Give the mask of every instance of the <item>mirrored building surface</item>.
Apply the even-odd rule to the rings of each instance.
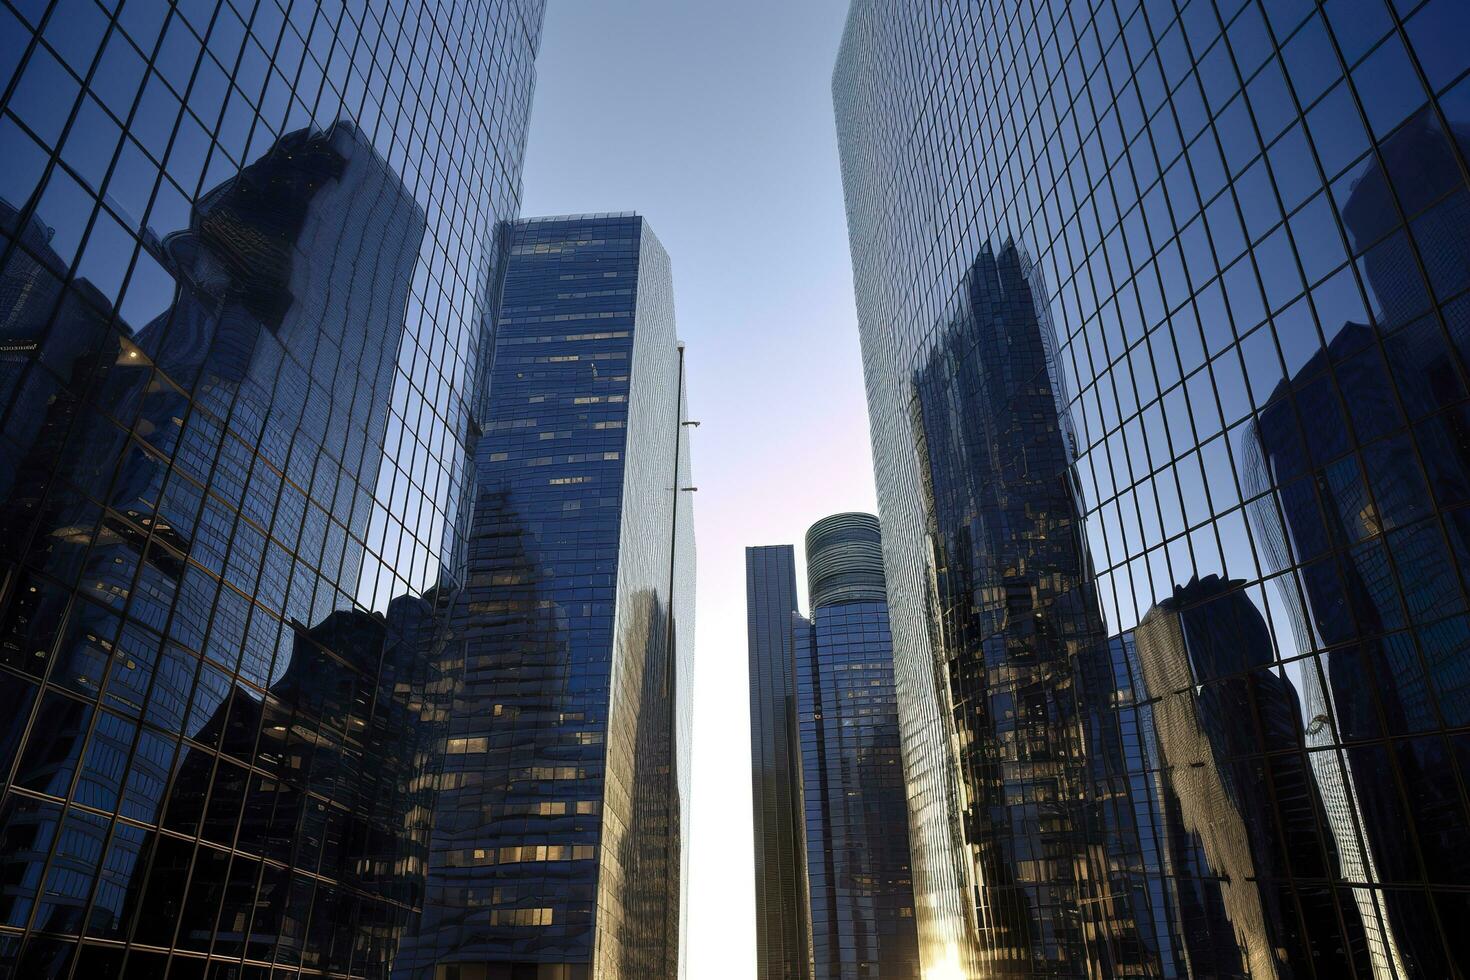
[[[918,978],[919,970],[908,847],[907,816],[878,521],[871,514],[843,513],[816,522],[805,537],[810,620],[797,611],[793,549],[789,545],[747,548],[747,602],[752,680],[752,742],[760,754],[754,757],[757,907],[760,976],[832,978]]]
[[[805,980],[811,976],[809,907],[807,890],[797,711],[796,664],[800,618],[793,546],[777,545],[746,548],[746,598],[752,775],[753,843],[758,980]]]
[[[1470,15],[1453,0],[1318,4],[1245,0],[936,5],[855,0],[833,80],[884,535],[923,968],[934,976],[1446,977],[1470,971],[1467,937],[1467,701],[1466,369],[1470,323],[1470,56],[1461,43]]]
[[[422,908],[435,761],[441,739],[440,622],[465,550],[462,514],[481,356],[490,337],[500,260],[497,223],[515,214],[540,3],[411,4],[59,2],[0,5],[0,701],[0,976],[383,976]],[[412,68],[401,57],[405,37],[419,37]]]
[[[448,609],[445,660],[453,684],[431,846],[424,926],[399,957],[394,976],[421,978],[576,980],[678,976],[688,815],[693,549],[682,346],[675,337],[670,260],[646,222],[635,214],[530,219],[512,224],[485,426],[475,448],[475,486],[464,590]]]

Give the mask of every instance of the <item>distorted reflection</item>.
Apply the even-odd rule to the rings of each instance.
[[[428,705],[435,594],[395,599],[384,616],[353,609],[350,596],[363,555],[358,514],[376,479],[407,298],[426,230],[424,212],[355,126],[342,121],[323,131],[299,130],[279,138],[255,162],[198,197],[182,230],[146,235],[123,311],[154,309],[146,323],[127,324],[86,277],[69,281],[42,204],[26,218],[8,202],[0,210],[12,247],[0,287],[0,379],[9,408],[0,449],[0,551],[14,566],[0,629],[0,662],[46,685],[45,694],[7,674],[11,703],[37,706],[25,744],[6,743],[18,773],[4,805],[9,925],[135,943],[128,970],[148,973],[153,950],[177,949],[359,975],[381,975],[422,901],[434,712]],[[62,969],[74,944],[29,944],[23,970]],[[122,964],[121,947],[87,961]],[[18,734],[29,715],[24,709],[9,723]]]
[[[1058,409],[1049,324],[1034,297],[1045,294],[1039,272],[1013,244],[994,252],[985,248],[970,267],[939,343],[914,377],[911,410],[919,443],[923,499],[928,531],[944,701],[950,708],[965,801],[963,835],[984,897],[986,942],[1007,970],[1084,970],[1089,959],[1144,966],[1153,955],[1139,937],[1140,896],[1116,861],[1107,861],[1111,809],[1092,801],[1087,752],[1100,692],[1087,687],[1096,671],[1074,671],[1073,663],[1106,650],[1104,622],[1078,540],[1082,533],[1070,434]],[[1108,726],[1096,751],[1121,754],[1116,731]]]
[[[1464,321],[1452,317],[1448,339],[1432,316],[1418,262],[1400,231],[1384,238],[1379,215],[1394,207],[1389,182],[1408,211],[1425,211],[1410,227],[1433,284],[1470,261],[1463,229],[1470,205],[1443,131],[1431,116],[1420,115],[1384,144],[1383,163],[1353,182],[1342,212],[1373,300],[1372,321],[1340,323],[1324,349],[1276,388],[1252,430],[1245,477],[1262,496],[1250,509],[1272,571],[1302,565],[1299,574],[1275,579],[1293,630],[1324,651],[1303,669],[1309,687],[1306,738],[1328,801],[1328,825],[1367,931],[1376,972],[1431,976],[1450,971],[1463,949],[1446,949],[1420,892],[1402,887],[1416,881],[1451,884],[1470,874],[1460,839],[1466,811],[1453,782],[1444,776],[1456,767],[1452,745],[1428,733],[1440,723],[1463,724],[1467,684],[1458,662],[1467,648],[1466,606],[1455,564],[1470,553],[1470,529],[1455,506],[1470,500],[1470,445],[1463,413],[1465,391],[1454,348],[1465,349]],[[1446,895],[1435,900],[1450,914],[1457,902]],[[1432,516],[1437,506],[1447,511],[1443,524]]]
[[[1404,980],[1461,975],[1470,961],[1467,762],[1470,758],[1470,227],[1470,50],[1453,42],[1467,22],[1463,2],[1083,5],[989,0],[966,7],[854,0],[832,80],[889,585],[924,968],[972,975],[1349,976]]]
[[[1318,830],[1328,819],[1316,781],[1301,751],[1303,727],[1297,694],[1290,682],[1273,670],[1273,649],[1265,619],[1240,590],[1244,583],[1208,576],[1175,588],[1173,595],[1153,606],[1135,631],[1136,651],[1148,696],[1162,777],[1170,856],[1178,878],[1195,879],[1178,888],[1183,948],[1192,972],[1259,977],[1350,975],[1363,970],[1361,925],[1355,907],[1336,909],[1327,892],[1296,889],[1293,880],[1341,877],[1333,842],[1319,843]],[[1238,950],[1223,941],[1234,936]]]

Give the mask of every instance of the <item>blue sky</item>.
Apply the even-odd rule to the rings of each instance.
[[[523,215],[633,210],[646,216],[672,258],[680,335],[686,340],[692,416],[702,421],[693,446],[699,564],[690,976],[702,980],[753,975],[754,957],[743,549],[750,544],[800,543],[808,524],[836,510],[874,510],[870,452],[830,90],[830,76],[847,0],[551,0],[545,25],[524,181]]]

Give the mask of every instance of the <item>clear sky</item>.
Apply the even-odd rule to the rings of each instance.
[[[550,0],[541,51],[524,183],[523,215],[633,210],[646,216],[672,258],[679,330],[687,345],[691,412],[702,422],[693,445],[699,568],[696,670],[690,976],[696,980],[751,977],[755,973],[743,547],[788,542],[799,546],[807,526],[829,512],[874,509],[870,451],[829,80],[848,0]]]

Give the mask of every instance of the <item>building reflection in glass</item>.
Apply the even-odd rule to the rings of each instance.
[[[174,289],[171,305],[136,332],[108,327],[110,311],[83,282],[61,289],[55,277],[66,271],[36,213],[6,266],[6,379],[16,396],[6,420],[9,486],[0,507],[7,557],[14,559],[0,657],[10,669],[49,682],[22,752],[14,786],[139,821],[124,827],[96,814],[61,835],[45,877],[10,895],[6,924],[40,930],[360,973],[381,971],[419,902],[426,834],[415,768],[424,755],[413,734],[426,679],[417,639],[404,637],[407,597],[387,619],[353,610],[330,583],[356,575],[362,549],[321,506],[375,481],[403,312],[425,227],[418,205],[353,126],[341,122],[328,131],[287,134],[241,173],[198,198],[187,229],[148,241],[146,255]],[[15,674],[5,674],[13,698],[35,700]],[[139,951],[128,970],[147,971],[148,953]]]
[[[514,214],[542,9],[538,0],[481,0],[452,8],[431,0],[381,10],[358,6],[45,2],[0,8],[0,198],[0,789],[0,976],[264,976],[276,971],[385,977],[399,939],[420,911],[438,697],[446,693],[429,612],[452,594],[465,450],[483,340],[491,335],[497,222]],[[472,102],[495,105],[494,113],[429,112]],[[412,64],[390,56],[417,36]],[[397,119],[419,119],[406,141]]]
[[[196,732],[176,764],[171,796],[160,823],[168,834],[155,843],[156,855],[176,855],[180,864],[156,861],[147,884],[135,877],[127,903],[151,909],[144,936],[177,922],[175,941],[182,948],[208,948],[221,957],[269,958],[338,973],[353,973],[352,963],[383,964],[393,957],[398,940],[422,903],[434,782],[431,774],[437,713],[424,694],[433,663],[435,619],[432,596],[395,599],[386,618],[354,609],[335,612],[312,629],[297,633],[286,669],[264,698],[237,684]],[[232,861],[222,863],[208,851],[195,851],[196,870],[187,893],[181,887],[187,856],[174,834],[237,849]],[[314,895],[310,908],[290,904],[291,894],[311,894],[311,877],[319,875],[337,883],[336,891]],[[227,872],[206,879],[197,872],[201,862]],[[364,688],[363,678],[377,677],[376,688]],[[350,908],[355,922],[337,913]]]
[[[1344,222],[1361,261],[1372,304],[1365,321],[1340,324],[1323,349],[1274,390],[1251,432],[1248,478],[1255,493],[1270,492],[1250,509],[1273,570],[1303,567],[1274,581],[1303,648],[1324,651],[1299,665],[1308,689],[1307,741],[1325,785],[1331,786],[1330,828],[1344,855],[1344,872],[1367,925],[1379,975],[1449,976],[1470,952],[1457,932],[1442,934],[1414,882],[1450,887],[1470,877],[1463,846],[1462,804],[1451,773],[1455,765],[1452,746],[1425,732],[1461,717],[1467,684],[1462,652],[1469,637],[1455,564],[1470,551],[1470,529],[1454,509],[1432,516],[1462,500],[1470,480],[1470,435],[1462,406],[1466,391],[1453,350],[1430,310],[1420,271],[1422,260],[1431,277],[1470,260],[1464,229],[1470,210],[1461,191],[1422,216],[1416,225],[1419,259],[1398,235],[1383,239],[1383,223],[1397,208],[1386,171],[1430,200],[1460,179],[1457,163],[1432,113],[1414,118],[1383,147],[1383,161],[1345,181]],[[1452,318],[1449,340],[1460,345],[1462,324]],[[1449,915],[1455,899],[1435,896]]]
[[[376,481],[407,297],[427,226],[420,207],[357,129],[346,123],[283,135],[254,163],[197,199],[186,229],[146,240],[143,256],[173,295],[165,310],[133,332],[85,279],[61,286],[66,267],[38,210],[25,224],[7,205],[5,230],[16,237],[0,286],[6,416],[0,524],[8,570],[0,649],[11,729],[6,746],[15,789],[2,806],[11,878],[2,923],[18,929],[127,942],[133,947],[91,947],[77,960],[75,941],[15,942],[8,954],[21,971],[67,972],[74,960],[144,976],[161,969],[169,950],[361,975],[381,975],[421,904],[427,842],[429,748],[420,738],[435,663],[429,609],[436,595],[395,599],[385,616],[351,608],[371,488]]]
[[[1331,880],[1340,876],[1335,846],[1318,835],[1327,818],[1314,775],[1301,750],[1303,725],[1297,692],[1289,680],[1272,670],[1274,653],[1265,619],[1240,589],[1245,584],[1211,575],[1178,587],[1144,616],[1135,633],[1136,653],[1148,697],[1165,793],[1165,811],[1179,895],[1182,946],[1192,973],[1251,977],[1346,976],[1365,974],[1362,931],[1355,906],[1337,910],[1327,892],[1295,889],[1293,879]]]
[[[946,976],[1097,974],[1187,975],[1460,976],[1467,970],[1470,684],[1469,520],[1470,184],[1470,49],[1450,42],[1470,29],[1464,4],[1451,0],[1359,5],[1287,3],[1095,5],[989,1],[940,9],[907,0],[853,0],[833,85],[890,592],[924,968]],[[953,336],[972,300],[975,255],[1003,255],[1011,241],[1047,275],[1030,279],[1060,407],[1052,417],[1024,397],[979,397],[1000,378],[1037,376],[1030,347]],[[968,609],[1000,608],[1003,584],[1018,615],[1045,611],[1030,595],[1093,593],[1100,613],[1078,617],[1094,637],[1044,672],[1046,647],[991,646]],[[1081,752],[1027,780],[1027,766],[1051,759],[1011,752],[1004,705],[972,721],[974,696],[1031,676],[1044,682],[1051,718],[1037,711],[1014,731],[1079,730]],[[1090,903],[1096,872],[1050,875],[1054,890],[997,908],[989,897],[1019,898],[1029,843],[1041,840],[1104,860],[1134,901],[1124,913]],[[1065,476],[1054,455],[1007,439],[1016,417],[1065,426]],[[1019,289],[987,293],[986,316],[1023,316]],[[1064,824],[1026,796],[1058,792]],[[983,507],[990,487],[1019,489],[1008,505]],[[1125,922],[1110,938],[1124,960],[1085,921]],[[934,370],[973,351],[974,369]],[[1030,521],[1044,547],[1018,549]],[[1054,567],[1084,584],[1057,592]],[[1025,637],[1013,618],[992,634]],[[1075,544],[1079,559],[1044,559]],[[1069,510],[1057,487],[1079,490]]]
[[[1088,743],[1095,752],[1121,752],[1116,732],[1099,714],[1098,693],[1086,688],[1094,673],[1073,667],[1106,651],[1106,632],[1080,541],[1080,520],[1067,433],[1058,412],[1044,315],[1034,301],[1036,272],[1014,246],[984,251],[969,269],[946,332],[914,378],[911,408],[919,451],[942,704],[947,704],[961,790],[962,829],[980,898],[978,927],[993,968],[1002,971],[1085,971],[1088,961],[1145,967],[1157,954],[1140,935],[1133,894],[1118,862],[1104,859],[1114,833],[1112,805],[1090,790]]]

